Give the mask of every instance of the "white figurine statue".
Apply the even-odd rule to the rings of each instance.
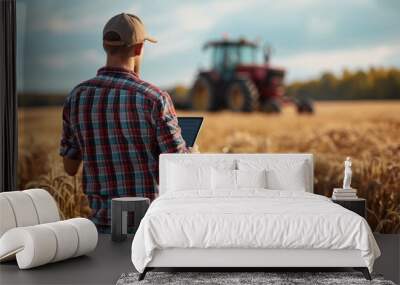
[[[352,172],[351,165],[352,167],[352,161],[350,157],[347,157],[345,162],[344,163],[345,168],[344,170],[344,174],[343,189],[352,189],[350,185],[351,184]]]

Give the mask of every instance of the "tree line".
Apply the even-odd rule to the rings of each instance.
[[[344,70],[340,75],[336,75],[330,72],[325,72],[318,78],[311,80],[294,82],[286,86],[287,95],[297,95],[319,100],[381,100],[400,99],[400,69],[392,68],[372,68],[365,71],[361,70],[355,71]]]
[[[381,100],[400,99],[400,69],[392,68],[372,68],[365,71],[361,70],[355,71],[344,70],[341,74],[337,75],[330,72],[323,73],[320,77],[310,80],[294,82],[286,85],[287,96],[294,96],[307,97],[316,100]],[[18,107],[63,106],[66,93],[54,94],[40,94],[20,93],[18,96]],[[188,108],[187,103],[189,87],[180,85],[171,88],[167,90],[172,96],[177,108]]]

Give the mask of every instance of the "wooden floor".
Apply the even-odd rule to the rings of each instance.
[[[4,263],[0,265],[0,285],[23,284],[115,284],[122,273],[135,271],[130,257],[132,237],[123,242],[119,243],[112,242],[109,235],[100,234],[99,238],[99,242],[95,251],[88,255],[28,270],[19,270],[15,262]],[[375,235],[383,256],[375,262],[374,272],[383,274],[386,279],[393,280],[397,285],[400,281],[399,279],[400,263],[400,252],[399,243],[400,235],[379,235]]]

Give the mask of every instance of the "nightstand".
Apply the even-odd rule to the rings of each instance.
[[[367,215],[366,210],[366,200],[362,198],[358,198],[356,199],[352,199],[344,200],[346,199],[336,200],[332,199],[333,202],[340,205],[345,208],[354,212],[366,219]]]

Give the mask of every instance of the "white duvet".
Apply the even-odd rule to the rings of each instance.
[[[259,248],[344,249],[359,249],[367,267],[372,271],[374,260],[381,254],[370,228],[365,219],[354,213],[332,202],[326,197],[310,193],[294,191],[283,191],[259,189],[242,189],[238,191],[220,191],[216,193],[193,191],[172,192],[164,194],[153,202],[141,222],[132,244],[132,261],[136,269],[141,273],[152,258],[155,249],[176,248]]]

